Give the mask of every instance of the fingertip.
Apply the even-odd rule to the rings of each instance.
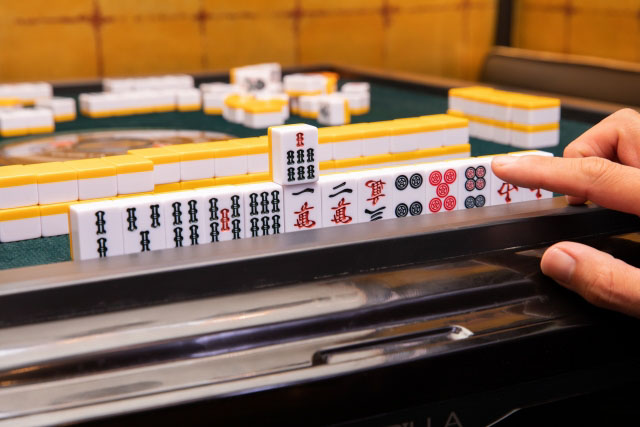
[[[568,204],[573,205],[582,205],[586,203],[587,201],[586,199],[581,197],[572,196],[566,195],[565,198]]]
[[[544,254],[541,261],[541,268],[542,272],[564,286],[569,287],[577,262],[571,254],[564,250],[560,244],[556,244],[548,249]]]
[[[506,168],[518,162],[519,158],[520,157],[505,155],[501,155],[493,158],[492,161],[492,169],[501,169]]]

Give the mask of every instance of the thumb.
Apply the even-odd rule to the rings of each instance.
[[[571,242],[561,242],[550,247],[545,253],[541,261],[542,272],[564,286],[578,293],[588,301],[597,306],[622,312],[640,318],[640,270],[608,254],[582,244]]]

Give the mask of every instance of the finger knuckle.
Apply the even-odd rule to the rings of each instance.
[[[603,158],[597,157],[589,157],[584,159],[579,162],[580,172],[585,175],[593,181],[602,179],[607,176],[608,171],[611,167],[611,162]]]
[[[614,271],[610,268],[598,268],[595,272],[585,278],[583,286],[583,297],[592,304],[602,307],[606,307],[611,304],[615,283]]]

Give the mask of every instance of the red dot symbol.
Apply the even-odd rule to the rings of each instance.
[[[447,184],[443,183],[442,183],[438,185],[436,189],[436,193],[438,197],[443,198],[448,195],[449,191],[449,187]]]
[[[429,203],[429,207],[430,211],[434,213],[440,211],[442,204],[441,200],[438,198],[433,198]]]
[[[444,174],[444,180],[447,184],[451,184],[455,181],[457,176],[456,171],[452,169],[448,169]]]
[[[442,179],[442,174],[438,171],[433,171],[429,176],[429,181],[431,185],[436,186],[441,183]]]
[[[449,211],[454,209],[456,205],[456,198],[453,196],[447,196],[444,201],[444,205],[445,209]]]
[[[467,179],[471,179],[474,178],[476,173],[474,168],[472,167],[466,168],[465,175]]]
[[[485,176],[486,172],[486,170],[484,166],[479,166],[476,170],[475,172],[477,177],[479,178],[483,178]]]

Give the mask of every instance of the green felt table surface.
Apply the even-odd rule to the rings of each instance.
[[[56,124],[56,133],[111,129],[141,129],[146,128],[169,129],[206,130],[226,133],[239,137],[245,137],[265,135],[267,131],[250,129],[237,124],[229,123],[220,116],[207,115],[199,112],[173,112],[110,118],[92,119],[80,116],[74,121]],[[383,83],[371,83],[371,108],[369,114],[351,117],[353,123],[369,122],[424,115],[444,113],[447,109],[447,97]],[[69,241],[68,236],[58,236],[8,243],[0,243],[0,270],[18,267],[66,261],[70,260]],[[547,150],[560,157],[565,146],[590,127],[591,123],[562,119],[560,125],[560,145]],[[471,156],[495,154],[517,151],[514,147],[497,144],[482,140],[471,138]],[[292,115],[287,123],[307,123],[318,126],[315,120],[305,119]],[[0,140],[0,146],[12,140]]]

